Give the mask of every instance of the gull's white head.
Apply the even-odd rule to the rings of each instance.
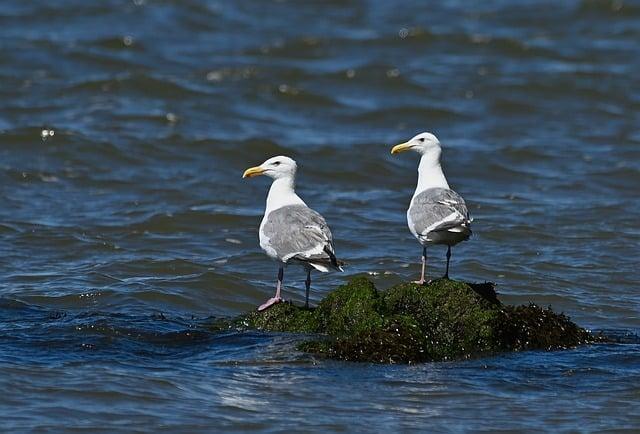
[[[434,153],[438,155],[441,151],[441,146],[439,141],[434,134],[428,132],[424,132],[415,136],[406,142],[395,146],[391,149],[391,153],[395,154],[410,150],[417,152],[422,155]]]
[[[244,173],[242,178],[245,178],[263,175],[270,177],[275,180],[276,179],[288,177],[294,178],[298,167],[297,166],[296,162],[291,158],[284,156],[277,156],[270,158],[260,165],[258,166],[248,168]]]

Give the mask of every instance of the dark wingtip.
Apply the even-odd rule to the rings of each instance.
[[[345,264],[341,261],[338,261],[334,253],[330,250],[328,246],[325,246],[323,250],[329,256],[330,260],[332,266],[338,269],[341,269],[341,265]]]

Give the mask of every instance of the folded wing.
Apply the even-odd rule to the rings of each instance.
[[[441,243],[453,245],[458,242],[468,239],[471,234],[471,220],[464,199],[453,190],[442,188],[430,188],[415,196],[408,211],[408,223],[412,231],[420,241]]]
[[[295,261],[306,263],[324,273],[330,269],[342,270],[336,258],[331,232],[323,217],[315,211],[303,205],[291,205],[279,208],[269,213],[263,226],[261,236],[266,247],[274,251],[278,259],[284,262]]]

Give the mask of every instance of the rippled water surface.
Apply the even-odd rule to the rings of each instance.
[[[417,276],[420,248],[406,227],[404,213],[415,185],[417,155],[389,156],[390,146],[426,129],[437,133],[444,146],[444,168],[452,186],[466,198],[474,219],[474,238],[453,250],[452,275],[460,279],[497,282],[503,302],[548,304],[592,329],[613,329],[621,336],[638,333],[640,232],[640,3],[628,1],[512,1],[463,2],[307,1],[106,0],[101,2],[4,0],[0,5],[0,370],[2,431],[73,432],[352,431],[586,431],[640,429],[640,346],[635,339],[559,352],[528,352],[468,361],[410,366],[383,366],[325,361],[296,352],[294,336],[251,333],[211,334],[203,326],[210,316],[231,316],[250,310],[272,294],[276,268],[259,250],[256,236],[268,185],[267,179],[241,180],[242,171],[273,155],[288,154],[299,162],[298,192],[330,222],[339,255],[350,263],[345,273],[316,276],[312,293],[313,304],[350,276],[369,272],[380,288]],[[304,298],[302,269],[289,268],[285,276],[285,296],[299,304]],[[430,276],[442,274],[445,249],[431,248]]]

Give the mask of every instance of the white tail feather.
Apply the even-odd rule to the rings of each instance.
[[[330,271],[329,268],[324,265],[316,263],[310,262],[309,264],[317,270],[321,272],[325,273]]]

